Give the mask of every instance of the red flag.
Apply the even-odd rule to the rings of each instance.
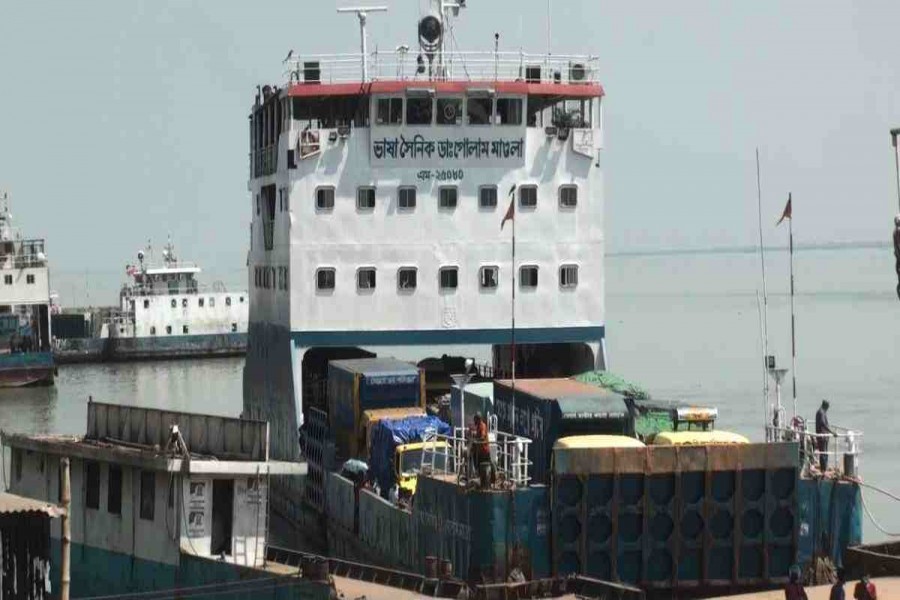
[[[515,185],[513,185],[510,190],[509,194],[511,198],[509,207],[504,216],[501,222],[501,232],[506,221],[514,219],[515,211]]]
[[[789,192],[789,197],[783,213],[781,217],[776,224],[776,226],[781,224],[781,223],[785,218],[790,219],[792,218],[792,206],[791,195]]]

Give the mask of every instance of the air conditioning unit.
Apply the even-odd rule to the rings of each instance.
[[[590,72],[587,67],[581,63],[569,63],[569,83],[584,83],[588,81]]]

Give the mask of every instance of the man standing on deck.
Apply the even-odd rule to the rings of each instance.
[[[828,400],[823,400],[821,405],[815,416],[815,421],[816,445],[819,452],[819,461],[820,469],[823,474],[827,471],[828,459],[827,455],[828,447],[828,439],[825,435],[835,435],[828,424],[827,412],[830,406]]]

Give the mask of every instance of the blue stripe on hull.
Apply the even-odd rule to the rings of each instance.
[[[511,330],[507,329],[456,329],[384,331],[292,331],[291,336],[293,341],[301,347],[325,346],[386,345],[395,346],[412,345],[500,344],[511,344]],[[516,329],[516,343],[551,343],[598,342],[605,338],[605,326],[583,326],[582,327],[534,328]]]
[[[224,333],[222,334],[210,334],[167,336],[154,336],[131,338],[109,338],[109,355],[110,360],[123,360],[157,358],[176,358],[236,355],[246,353],[247,333]]]

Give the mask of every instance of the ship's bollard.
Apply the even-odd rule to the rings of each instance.
[[[425,570],[425,574],[426,578],[435,579],[437,578],[437,558],[434,556],[425,556],[424,562]]]
[[[848,477],[857,477],[858,471],[858,450],[854,432],[848,432],[847,437],[847,450],[843,456],[844,462],[844,475]]]
[[[443,559],[445,560],[441,560],[440,567],[440,579],[448,579],[452,578],[452,573],[453,571],[452,566],[452,562],[449,560]]]

